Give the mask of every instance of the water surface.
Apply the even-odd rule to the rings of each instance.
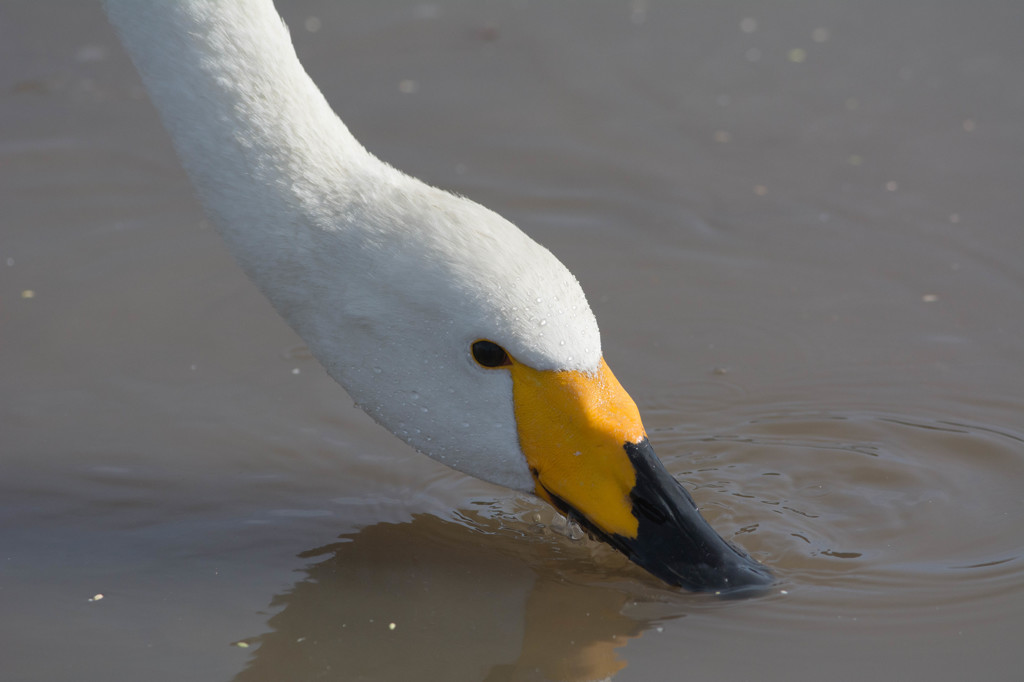
[[[0,677],[13,680],[651,680],[701,676],[712,679],[1013,679],[1020,672],[1024,615],[1024,134],[1024,6],[1008,2],[508,3],[282,2],[301,57],[336,109],[370,150],[412,174],[493,207],[554,251],[579,276],[602,326],[605,356],[640,407],[655,448],[721,532],[772,568],[781,583],[767,598],[730,602],[668,589],[608,549],[579,538],[540,503],[455,473],[415,454],[353,407],[236,267],[205,220],[134,73],[95,3],[22,1],[0,8],[0,194],[4,211],[0,247]]]

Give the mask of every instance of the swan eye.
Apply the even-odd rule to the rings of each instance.
[[[495,368],[512,365],[510,358],[506,351],[500,346],[488,340],[478,340],[472,344],[472,354],[477,363],[486,368]]]

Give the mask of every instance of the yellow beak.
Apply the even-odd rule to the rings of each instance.
[[[664,468],[650,447],[635,404],[602,360],[596,372],[540,371],[512,360],[511,367],[519,442],[534,478],[537,494],[650,572],[671,584],[698,591],[731,592],[765,587],[773,582],[770,573],[760,564],[725,542],[700,515],[690,495]]]

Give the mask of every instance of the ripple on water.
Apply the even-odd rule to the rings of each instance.
[[[657,429],[656,446],[669,469],[689,486],[714,527],[773,568],[790,590],[814,593],[800,608],[831,616],[838,610],[886,608],[894,613],[916,606],[966,605],[1024,584],[1024,530],[1020,523],[1024,501],[1020,483],[1024,478],[1024,439],[1020,434],[984,425],[937,420],[890,412],[793,410],[763,414],[702,434],[689,427]],[[665,421],[668,410],[656,414],[656,421]]]

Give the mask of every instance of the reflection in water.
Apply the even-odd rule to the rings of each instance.
[[[248,667],[235,678],[236,682],[333,678],[351,680],[423,679],[428,680],[556,680],[579,681],[609,678],[627,665],[615,650],[650,626],[648,621],[623,614],[625,607],[641,598],[642,584],[611,585],[590,566],[577,546],[574,559],[561,553],[566,543],[552,542],[550,535],[533,534],[502,527],[501,520],[474,515],[472,525],[421,514],[410,523],[375,525],[302,555],[319,560],[305,569],[306,576],[270,604],[281,610],[268,620],[273,631],[245,641],[257,648]],[[524,554],[524,542],[532,547]]]
[[[294,588],[273,599],[270,632],[245,641],[258,648],[236,682],[315,679],[574,680],[632,678],[643,660],[621,648],[631,640],[671,620],[676,642],[664,656],[679,660],[701,654],[702,642],[739,631],[766,633],[785,631],[798,639],[815,639],[832,627],[837,613],[880,637],[926,617],[933,625],[970,623],[1021,589],[1020,557],[1024,541],[1007,505],[1019,500],[1019,480],[1024,474],[1017,433],[987,427],[860,411],[756,413],[714,435],[663,426],[657,435],[665,451],[683,454],[693,468],[670,467],[693,487],[708,516],[728,534],[739,536],[782,580],[778,594],[737,604],[669,589],[601,543],[575,541],[541,523],[535,506],[499,510],[499,503],[465,503],[476,510],[445,519],[421,513],[408,523],[380,523],[301,555],[314,561]],[[652,409],[655,424],[664,415]]]

